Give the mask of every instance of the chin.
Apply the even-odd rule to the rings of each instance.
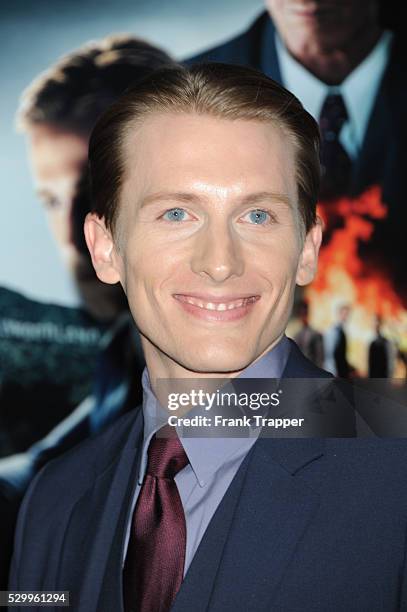
[[[205,353],[198,352],[192,355],[186,355],[183,366],[192,372],[211,374],[221,374],[237,372],[242,370],[249,366],[251,362],[255,360],[250,356],[242,354],[238,350],[230,351],[209,350]]]

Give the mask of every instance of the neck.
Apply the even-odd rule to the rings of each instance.
[[[197,371],[189,369],[173,359],[163,352],[150,342],[147,338],[140,334],[144,354],[147,368],[149,375],[151,387],[156,397],[160,400],[161,392],[157,381],[161,379],[172,381],[183,379],[203,380],[214,379],[229,379],[238,377],[245,369],[257,362],[267,353],[277,345],[285,333],[281,333],[263,352],[252,361],[246,364],[241,369],[234,370],[209,372],[211,371]]]
[[[293,57],[299,61],[304,67],[321,81],[329,85],[340,85],[346,78],[370,53],[378,41],[383,31],[376,25],[372,27],[365,26],[360,32],[360,36],[356,35],[342,45],[333,47],[318,40],[309,39],[300,46],[296,44],[296,40],[285,41],[287,48]]]

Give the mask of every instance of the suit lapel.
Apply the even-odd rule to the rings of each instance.
[[[362,145],[361,152],[356,161],[353,169],[352,194],[357,195],[368,187],[382,183],[384,178],[387,161],[383,156],[383,148],[385,147],[387,152],[388,132],[388,119],[390,111],[387,104],[386,87],[386,81],[389,75],[385,75],[384,79],[374,105]]]
[[[214,583],[235,511],[238,504],[250,459],[249,454],[242,463],[242,464],[216,511],[196,552],[172,607],[170,612],[191,612],[191,601],[195,612],[203,612],[207,610]]]
[[[74,542],[72,549],[65,546],[59,569],[58,583],[71,590],[71,596],[80,593],[80,600],[71,603],[78,612],[89,612],[114,609],[120,611],[122,604],[120,585],[121,566],[120,549],[117,545],[118,526],[123,522],[123,515],[127,510],[128,504],[125,503],[131,493],[131,476],[135,472],[138,455],[138,447],[142,439],[143,421],[140,410],[136,417],[124,447],[120,449],[118,456],[96,479],[93,487],[88,490],[77,503],[73,509],[65,535],[65,542]],[[114,600],[114,608],[105,605],[104,601],[98,604],[98,597],[103,592],[110,592]],[[116,573],[105,573],[108,562],[114,553],[117,560]]]
[[[368,124],[361,152],[354,170],[354,179],[353,190],[356,195],[369,186],[380,183],[384,183],[385,193],[387,189],[387,182],[391,186],[397,178],[397,173],[395,174],[394,166],[402,167],[405,147],[400,135],[400,127],[403,123],[404,110],[406,98],[405,87],[405,72],[406,68],[405,53],[402,42],[397,36],[392,44],[389,62],[381,83]]]
[[[320,439],[292,440],[260,439],[254,446],[241,493],[225,547],[208,609],[212,612],[222,612],[226,609],[245,612],[249,609],[258,610],[267,609],[284,574],[286,568],[294,554],[297,543],[306,530],[319,504],[319,495],[307,485],[301,476],[307,466],[323,456],[324,441]]]
[[[252,65],[274,80],[280,83],[282,82],[281,74],[279,64],[277,51],[275,43],[275,27],[267,12],[262,17],[260,35],[258,35],[258,58],[256,63]]]

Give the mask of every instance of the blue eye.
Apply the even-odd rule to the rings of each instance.
[[[269,219],[269,215],[266,211],[260,210],[254,210],[249,213],[249,215],[250,221],[255,224],[262,224],[268,220]]]
[[[166,212],[163,216],[163,218],[167,220],[172,221],[178,222],[183,220],[185,216],[185,210],[184,210],[180,208],[174,208],[167,211]]]

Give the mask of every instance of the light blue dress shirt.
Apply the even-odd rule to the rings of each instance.
[[[201,438],[179,437],[189,460],[189,464],[175,476],[186,519],[186,553],[184,575],[187,571],[211,519],[245,457],[257,439],[260,431],[258,428],[254,436],[230,438],[210,437]],[[167,423],[168,413],[159,406],[151,388],[147,369],[145,369],[142,376],[144,430],[142,450],[138,480],[132,502],[131,518],[140,491],[146,470],[148,446],[155,432]],[[256,363],[250,366],[240,374],[239,378],[281,378],[290,352],[290,343],[284,335],[279,343]],[[124,550],[123,563],[126,555],[130,535],[131,517],[127,526]],[[162,420],[158,422],[157,415],[161,410]]]
[[[325,98],[330,94],[338,94],[342,95],[348,114],[348,119],[343,126],[340,135],[341,143],[351,158],[356,158],[360,152],[378,90],[388,62],[391,43],[394,34],[386,30],[370,53],[347,77],[339,86],[330,86],[321,81],[300,64],[288,51],[277,32],[275,34],[275,40],[282,82],[302,103],[305,109],[318,121]]]

